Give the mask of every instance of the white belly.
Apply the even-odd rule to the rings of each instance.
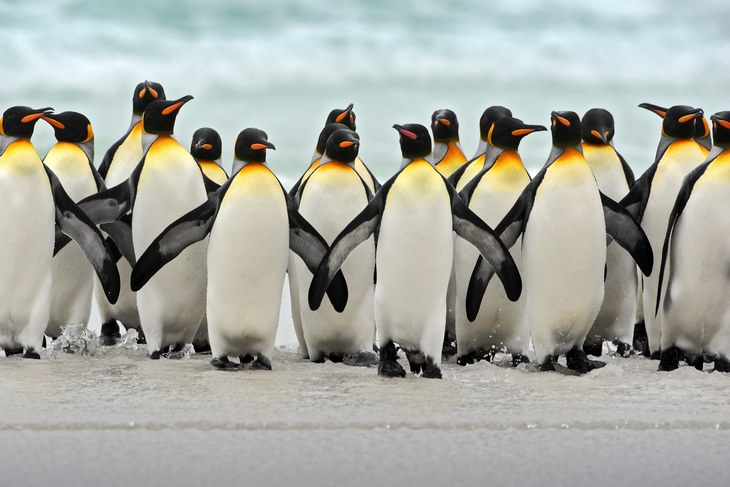
[[[288,220],[284,195],[274,177],[270,174],[270,181],[259,184],[254,181],[247,181],[246,175],[239,172],[233,184],[226,194],[211,233],[208,254],[208,270],[209,276],[207,313],[209,339],[214,356],[229,355],[233,356],[262,354],[271,359],[278,323],[284,279],[287,266],[289,249]]]
[[[585,337],[599,309],[604,294],[603,279],[606,253],[605,236],[605,222],[596,184],[586,164],[574,161],[551,166],[536,193],[534,205],[523,236],[524,290],[527,294],[527,313],[530,331],[538,362],[543,362],[547,356],[564,354],[575,346],[582,346]]]
[[[48,318],[52,278],[50,272],[54,238],[54,207],[48,178],[34,149],[29,142],[20,140],[10,145],[0,159],[0,192],[3,196],[0,208],[0,252],[3,257],[0,261],[0,288],[3,298],[0,302],[0,347],[32,347],[39,351]]]
[[[446,295],[453,258],[452,216],[449,196],[441,179],[432,167],[424,167],[426,163],[418,163],[419,166],[405,169],[390,190],[382,218],[376,256],[377,278],[375,293],[375,306],[376,322],[381,344],[389,340],[393,340],[407,350],[419,350],[440,364],[441,349],[444,333],[446,310]]]
[[[342,313],[336,312],[326,296],[319,309],[313,312],[308,305],[308,292],[312,274],[299,257],[295,258],[303,336],[307,346],[309,357],[316,360],[321,354],[353,354],[371,347],[375,328],[373,306],[375,251],[374,240],[372,236],[351,253],[341,268],[346,280],[348,289],[348,302]],[[368,201],[362,182],[353,170],[342,164],[335,166],[330,163],[314,172],[307,182],[300,204],[299,211],[330,245],[349,222],[364,209]]]
[[[704,153],[699,145],[692,141],[679,141],[672,144],[666,152],[658,167],[653,179],[650,194],[641,224],[651,244],[655,259],[660,259],[669,216],[684,177],[705,159]],[[654,311],[656,301],[659,271],[657,267],[649,277],[643,277],[643,297],[644,315],[650,350],[654,352],[659,350],[660,344],[661,320],[656,317]]]
[[[190,343],[202,320],[205,310],[206,266],[207,238],[187,248],[175,259],[162,268],[137,294],[141,323],[151,352],[175,343]],[[148,246],[169,224],[206,201],[207,197],[199,167],[192,157],[172,138],[160,138],[150,148],[139,182],[133,212],[133,242],[136,255],[141,255]]]

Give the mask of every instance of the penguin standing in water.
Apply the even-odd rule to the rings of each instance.
[[[65,112],[54,114],[44,114],[41,118],[53,127],[57,141],[43,160],[44,164],[55,173],[70,198],[76,202],[95,193],[104,188],[104,182],[93,164],[94,150],[94,133],[88,118],[78,112]],[[51,305],[46,334],[55,339],[61,335],[63,327],[70,324],[81,324],[86,327],[89,321],[94,283],[94,270],[77,243],[72,243],[58,250],[52,261],[51,271],[52,277],[52,290]]]
[[[187,150],[172,137],[176,117],[181,107],[193,97],[186,96],[176,100],[158,100],[150,103],[142,116],[144,156],[127,181],[83,201],[79,204],[94,222],[105,222],[117,220],[131,210],[133,214],[132,235],[135,255],[139,255],[170,223],[207,200],[207,195],[200,167]],[[157,359],[168,351],[177,352],[193,340],[205,313],[207,240],[190,246],[181,256],[154,277],[136,297],[142,325],[151,358]]]
[[[290,248],[302,257],[310,269],[314,270],[327,249],[326,241],[297,212],[279,181],[266,165],[266,149],[275,149],[264,131],[250,128],[240,132],[236,142],[233,176],[204,203],[168,226],[152,243],[140,258],[132,274],[132,289],[141,289],[163,266],[168,265],[189,246],[201,241],[209,234],[207,305],[210,344],[214,358],[210,364],[219,369],[234,369],[254,360],[254,368],[270,369],[278,321],[284,279]],[[342,311],[347,300],[347,288],[341,272],[332,283],[330,296],[337,310]],[[230,360],[231,356],[240,358],[239,364]]]
[[[621,356],[628,356],[631,348],[636,315],[638,277],[633,257],[614,242],[607,246],[605,288],[603,303],[587,336],[583,348],[588,355],[601,356],[604,341],[613,342],[617,347],[617,353]],[[622,156],[615,149],[612,142],[615,131],[613,115],[605,109],[593,108],[586,112],[581,122],[583,142],[582,146],[583,154],[597,182],[599,190],[614,201],[620,201],[634,184],[633,172]]]
[[[222,141],[220,136],[216,130],[208,127],[198,129],[194,132],[191,143],[190,152],[193,157],[201,167],[203,174],[210,182],[206,182],[206,184],[215,183],[210,189],[214,190],[223,185],[228,180],[228,175],[223,168],[221,163],[222,145]]]
[[[486,291],[479,313],[472,323],[466,318],[466,293],[471,275],[479,254],[472,246],[462,239],[457,239],[455,245],[456,291],[456,337],[458,354],[457,363],[465,365],[485,358],[491,362],[496,352],[512,353],[514,365],[529,361],[526,356],[530,342],[528,325],[525,313],[526,296],[524,292],[517,301],[511,302],[501,287],[493,286]],[[491,226],[496,226],[510,209],[530,181],[530,177],[517,151],[521,140],[530,133],[548,130],[540,125],[527,125],[517,118],[506,117],[495,120],[493,129],[489,133],[489,143],[494,149],[488,154],[492,159],[466,186],[460,194],[471,210]],[[519,243],[509,251],[519,268],[522,264],[521,251]]]
[[[6,258],[0,259],[0,288],[4,297],[0,302],[0,346],[8,354],[24,352],[24,357],[38,359],[49,317],[52,287],[52,263],[55,227],[77,242],[99,277],[107,297],[113,303],[119,294],[119,275],[102,236],[91,220],[75,205],[52,170],[43,164],[30,140],[36,121],[49,114],[50,108],[34,109],[17,105],[5,111],[0,121],[0,192],[3,196],[0,206],[0,224],[4,230],[0,235],[0,249]]]
[[[701,371],[704,363],[703,354],[715,356],[715,370],[730,372],[730,324],[727,294],[728,272],[730,265],[730,220],[726,210],[730,204],[730,112],[724,111],[712,115],[714,147],[706,161],[690,172],[683,181],[670,215],[663,246],[657,289],[662,289],[665,280],[666,285],[663,299],[655,302],[656,310],[661,316],[661,353],[659,371],[670,371],[678,368],[680,350]]]
[[[600,192],[595,179],[581,152],[581,124],[577,113],[566,111],[551,114],[553,147],[545,166],[526,187],[512,208],[495,230],[509,249],[522,234],[522,268],[526,297],[526,312],[536,357],[541,370],[555,370],[558,356],[566,354],[568,368],[583,374],[606,364],[588,359],[582,347],[603,300],[607,234],[629,251],[645,275],[651,272],[653,260],[650,244],[638,224],[624,208]],[[467,292],[467,319],[472,320],[477,316],[483,295],[492,273],[483,260],[478,259]]]
[[[302,331],[310,360],[323,363],[326,358],[338,363],[345,357],[359,354],[372,347],[375,328],[373,306],[375,251],[374,239],[372,237],[354,251],[342,268],[348,287],[348,300],[345,309],[339,312],[326,302],[318,309],[301,308]],[[348,223],[354,219],[367,205],[372,196],[367,184],[354,169],[354,161],[357,156],[360,144],[358,135],[349,129],[335,131],[328,139],[325,153],[320,165],[300,187],[296,199],[296,205],[300,213],[328,242],[332,242]],[[300,303],[307,303],[308,284],[313,275],[298,258],[295,263]]]
[[[512,112],[508,109],[502,106],[495,105],[487,108],[483,113],[479,120],[480,140],[475,155],[447,178],[459,192],[484,168],[484,162],[490,147],[489,141],[489,133],[494,122],[500,118],[512,116]]]
[[[146,107],[153,101],[166,99],[163,87],[157,82],[144,81],[135,87],[132,99],[132,118],[127,132],[108,149],[99,168],[99,173],[104,179],[105,187],[113,187],[127,180],[143,157],[142,138],[143,129],[141,121]],[[141,328],[136,296],[129,288],[129,280],[133,263],[122,257],[113,240],[106,239],[110,246],[117,254],[117,265],[121,278],[121,290],[119,300],[114,304],[108,303],[97,282],[95,286],[95,299],[102,323],[99,339],[102,345],[114,345],[121,336],[118,321],[128,328],[135,329],[139,334],[139,343],[145,343],[144,336]],[[131,226],[131,215],[124,218],[124,225]]]
[[[706,149],[692,138],[695,134],[696,118],[702,115],[702,109],[679,105],[666,109],[643,102],[640,107],[648,109],[663,118],[662,133],[654,162],[635,183],[628,194],[621,202],[641,225],[651,243],[654,255],[660,256],[661,247],[666,231],[667,222],[673,205],[685,176],[705,160]],[[642,279],[643,290],[642,299],[644,319],[649,351],[653,358],[659,358],[661,325],[661,315],[655,316],[654,307],[658,296],[664,295],[664,289],[657,290],[658,273],[653,273]]]
[[[377,231],[376,264],[377,281],[375,286],[374,307],[380,346],[379,375],[389,377],[405,377],[405,369],[398,363],[396,343],[404,350],[413,373],[423,372],[425,378],[441,378],[440,366],[446,314],[446,294],[453,261],[453,231],[474,244],[497,271],[511,300],[517,298],[522,290],[519,273],[508,251],[488,226],[465,205],[453,188],[427,159],[431,152],[431,140],[427,129],[419,124],[394,125],[399,134],[403,161],[401,169],[383,185],[366,207],[335,239],[316,272],[309,290],[309,306],[318,310],[328,285],[353,250]]]

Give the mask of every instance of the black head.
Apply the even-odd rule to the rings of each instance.
[[[60,113],[46,113],[41,118],[52,126],[54,129],[56,139],[60,142],[81,143],[85,143],[93,140],[94,136],[93,130],[90,122],[86,116],[77,112],[68,111]]]
[[[195,159],[210,160],[216,160],[221,157],[222,149],[222,141],[218,132],[212,128],[204,127],[195,131],[192,137],[190,152]]]
[[[480,118],[479,124],[480,130],[480,135],[482,140],[488,140],[489,131],[492,127],[493,124],[497,119],[505,117],[512,116],[511,110],[502,106],[491,106],[485,110]]]
[[[328,123],[322,130],[319,135],[316,150],[319,154],[324,154],[326,147],[327,141],[332,134],[336,131],[342,129],[350,130],[346,125],[339,123]]]
[[[723,148],[730,148],[730,111],[715,112],[711,117],[713,132],[714,145]]]
[[[28,138],[32,136],[35,124],[43,115],[52,111],[53,109],[49,107],[39,109],[35,109],[25,106],[16,106],[8,109],[4,112],[0,121],[0,134],[11,137]]]
[[[574,112],[568,111],[551,112],[551,126],[553,146],[560,148],[568,148],[578,146],[581,142],[581,124],[579,116]]]
[[[354,112],[352,111],[354,106],[351,102],[346,109],[335,109],[330,112],[325,123],[327,124],[334,123],[340,123],[345,125],[351,130],[356,130],[356,125],[355,121],[356,117]]]
[[[539,125],[528,125],[516,118],[510,117],[503,117],[496,120],[493,124],[488,141],[492,145],[498,148],[508,150],[517,150],[522,138],[531,133],[541,131],[547,131],[546,127]]]
[[[151,134],[166,135],[172,135],[177,114],[182,106],[194,98],[188,95],[176,100],[156,100],[150,103],[145,110],[143,116],[143,123],[144,131]]]
[[[245,162],[266,162],[266,149],[275,149],[275,146],[269,141],[266,132],[256,128],[247,128],[240,132],[236,140],[234,151],[235,158]]]
[[[417,124],[411,124],[399,125],[397,124],[393,126],[398,132],[400,136],[400,145],[403,159],[424,158],[431,154],[432,150],[431,145],[431,138],[429,132],[423,125]]]
[[[166,100],[164,89],[161,84],[155,82],[145,81],[136,85],[133,95],[133,114],[141,116],[147,107],[152,101],[159,100]]]
[[[434,142],[451,142],[459,140],[459,125],[457,117],[455,113],[448,109],[441,109],[433,112],[431,119],[431,129],[433,134]]]
[[[352,130],[346,129],[340,129],[333,132],[327,141],[325,154],[329,159],[341,162],[348,163],[354,161],[358,154],[360,142],[358,134]]]
[[[597,108],[592,108],[585,113],[581,121],[582,129],[582,139],[587,143],[604,145],[609,143],[612,139],[614,135],[614,120],[612,114],[605,109]]]
[[[662,131],[664,135],[679,139],[692,139],[695,133],[695,119],[703,114],[702,109],[692,107],[683,105],[675,105],[668,109],[647,103],[643,103],[638,106],[644,108],[655,113],[663,118]]]
[[[699,115],[695,120],[694,134],[692,138],[699,139],[705,138],[710,135],[710,127],[704,115]]]

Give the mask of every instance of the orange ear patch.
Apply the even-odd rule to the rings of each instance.
[[[730,121],[723,120],[721,119],[717,119],[716,122],[720,124],[723,127],[727,129],[730,129]]]
[[[84,141],[84,142],[88,142],[94,138],[94,133],[91,124],[88,124],[87,127],[87,137]]]
[[[144,97],[146,93],[146,88],[142,88],[139,92],[138,94],[138,98],[140,98],[140,99]]]
[[[151,87],[148,88],[150,93],[153,97],[154,98],[158,98],[158,96],[159,96],[157,91]]]
[[[340,148],[347,148],[352,146],[355,145],[355,142],[351,141],[342,141],[339,145]]]
[[[259,143],[253,143],[255,144],[251,144],[250,148],[253,150],[259,150],[266,149],[267,147],[267,145]]]
[[[61,122],[59,121],[46,116],[42,116],[40,117],[54,127],[60,129],[65,129],[65,125]]]
[[[206,144],[201,145],[201,148],[205,150],[211,150],[213,147],[213,145],[208,143],[204,143]]]
[[[162,115],[168,115],[173,112],[178,110],[185,102],[186,101],[180,101],[162,110]]]
[[[511,134],[514,136],[521,136],[529,134],[535,131],[534,130],[534,129],[527,128],[523,128],[521,129],[517,129],[512,131]]]
[[[600,133],[597,130],[593,129],[592,131],[591,129],[591,134],[598,138],[598,139],[602,139],[602,137]]]
[[[341,123],[343,119],[347,116],[348,112],[349,111],[345,111],[338,115],[335,120],[337,123]]]
[[[450,126],[451,124],[451,122],[447,119],[438,119],[437,121],[443,124],[443,125]]]
[[[680,123],[685,123],[689,121],[694,120],[697,116],[697,114],[688,114],[683,116],[678,119]]]
[[[21,120],[22,123],[27,123],[35,121],[42,117],[43,117],[44,113],[39,113],[31,114],[24,116]]]
[[[567,127],[568,127],[571,125],[570,121],[563,117],[559,115],[556,115],[556,119],[563,125]]]
[[[398,129],[398,132],[402,135],[412,140],[416,140],[417,139],[417,135],[414,133],[408,130],[404,129]]]

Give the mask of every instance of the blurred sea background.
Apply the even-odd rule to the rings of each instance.
[[[94,2],[70,0],[20,2],[7,0],[0,2],[0,29],[3,46],[1,109],[14,105],[53,106],[57,111],[76,110],[90,117],[96,134],[96,164],[100,163],[106,149],[126,131],[131,114],[131,95],[135,84],[146,79],[163,83],[169,99],[191,94],[196,98],[179,112],[175,135],[186,148],[195,129],[207,125],[220,131],[224,142],[224,167],[231,168],[233,140],[241,129],[252,126],[266,130],[277,149],[268,160],[288,188],[309,163],[319,132],[329,111],[354,102],[362,142],[361,156],[382,181],[399,168],[400,152],[393,123],[430,123],[431,112],[444,107],[454,110],[460,119],[462,146],[470,158],[478,143],[478,119],[487,105],[504,104],[525,122],[548,125],[551,110],[574,110],[581,115],[592,106],[609,109],[616,119],[615,145],[639,175],[652,161],[660,133],[660,118],[636,106],[643,101],[665,106],[684,104],[702,107],[707,115],[730,108],[730,29],[730,1],[644,0],[612,3],[563,0],[532,2],[523,0],[479,1],[372,0],[364,1],[249,1],[135,0]],[[549,133],[526,137],[520,152],[532,174],[546,161],[550,146]],[[51,127],[40,123],[33,140],[42,156],[54,142]]]

